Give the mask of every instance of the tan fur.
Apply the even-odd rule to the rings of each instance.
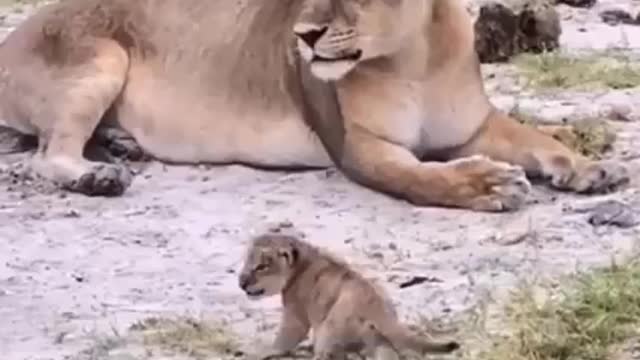
[[[131,175],[123,165],[88,162],[81,150],[98,127],[120,127],[131,134],[147,153],[162,161],[188,163],[239,163],[271,167],[325,167],[336,164],[351,180],[420,205],[450,206],[490,211],[512,210],[522,205],[531,187],[525,175],[548,177],[554,187],[581,192],[608,191],[628,181],[627,169],[617,162],[590,162],[534,128],[520,125],[493,106],[485,93],[474,47],[472,21],[461,0],[206,0],[66,0],[46,7],[19,26],[0,48],[0,122],[40,138],[39,150],[34,159],[38,172],[72,190],[91,195],[119,195],[130,185]]]
[[[298,344],[306,338],[309,330],[313,329],[314,359],[342,359],[347,352],[358,352],[381,359],[390,359],[407,349],[421,354],[432,353],[449,353],[460,347],[456,342],[433,342],[413,333],[399,321],[396,311],[384,290],[361,275],[342,260],[292,235],[268,233],[254,238],[249,246],[244,264],[239,276],[239,286],[253,299],[281,294],[283,309],[279,331],[274,342],[272,352],[267,357],[286,354],[294,350]]]

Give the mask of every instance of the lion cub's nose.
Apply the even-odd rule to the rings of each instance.
[[[320,28],[308,26],[299,26],[294,29],[294,33],[311,48],[313,48],[320,38],[327,32],[328,28],[327,26],[320,27]]]
[[[239,279],[238,284],[241,289],[246,290],[246,289],[250,284],[250,277],[245,274],[241,274],[239,277]]]

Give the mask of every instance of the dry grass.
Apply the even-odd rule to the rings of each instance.
[[[591,90],[599,88],[625,89],[640,86],[640,65],[616,54],[606,53],[579,57],[573,57],[555,52],[548,52],[540,54],[523,54],[514,58],[513,62],[527,80],[530,85],[541,88],[573,88],[585,90]]]
[[[517,120],[521,122],[535,127],[553,137],[575,151],[583,155],[595,160],[601,159],[606,152],[612,149],[613,144],[616,140],[616,133],[605,119],[591,118],[577,119],[566,125],[552,125],[546,124],[544,120],[522,112],[516,106],[508,113]]]
[[[618,345],[640,336],[640,262],[636,261],[620,266],[616,265],[572,277],[563,287],[552,290],[546,287],[523,286],[514,292],[510,301],[504,310],[503,334],[499,335],[497,331],[489,336],[491,347],[472,358],[485,360],[597,360],[612,359],[611,354]]]
[[[10,6],[19,5],[32,4],[36,4],[44,2],[46,0],[0,0],[0,6]]]
[[[539,127],[539,130],[546,132],[575,151],[588,157],[594,159],[601,159],[603,154],[612,149],[612,146],[616,138],[616,134],[605,121],[598,119],[585,119],[572,125],[549,127],[551,126]]]
[[[620,345],[640,337],[640,259],[621,265],[614,265],[565,278],[560,282],[539,282],[535,284],[525,284],[513,291],[505,306],[493,307],[496,316],[489,325],[487,307],[479,307],[461,315],[457,319],[442,321],[420,318],[413,329],[435,335],[436,339],[458,339],[463,343],[463,349],[455,354],[429,357],[434,360],[456,359],[475,360],[606,360],[631,359],[630,354],[625,353],[620,357],[613,357],[613,353],[620,354]],[[237,336],[221,323],[182,317],[174,319],[160,318],[148,318],[131,326],[131,335],[142,335],[143,345],[147,352],[161,349],[173,359],[177,353],[193,359],[221,359],[242,355]],[[95,347],[100,351],[91,354],[107,354],[119,341]]]
[[[221,323],[184,317],[174,319],[162,318],[148,318],[131,326],[131,331],[141,333],[143,337],[143,345],[148,348],[159,347],[164,350],[176,353],[180,353],[197,359],[214,358],[226,355],[232,355],[240,353],[236,335]]]

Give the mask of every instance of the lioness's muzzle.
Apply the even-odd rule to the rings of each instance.
[[[299,38],[312,49],[313,49],[316,44],[323,35],[329,30],[327,26],[320,27],[299,25],[294,28],[295,35]]]

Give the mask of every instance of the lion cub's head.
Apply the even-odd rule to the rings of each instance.
[[[299,256],[299,251],[297,245],[297,239],[292,236],[280,234],[264,234],[253,239],[248,249],[242,269],[239,275],[239,285],[251,299],[255,299],[275,295],[279,293],[283,290],[291,276]]]
[[[292,29],[297,37],[298,49],[303,59],[310,64],[312,74],[323,80],[337,80],[345,76],[361,62],[374,58],[392,55],[409,44],[410,39],[422,30],[426,12],[426,3],[433,0],[303,0],[302,9]]]

